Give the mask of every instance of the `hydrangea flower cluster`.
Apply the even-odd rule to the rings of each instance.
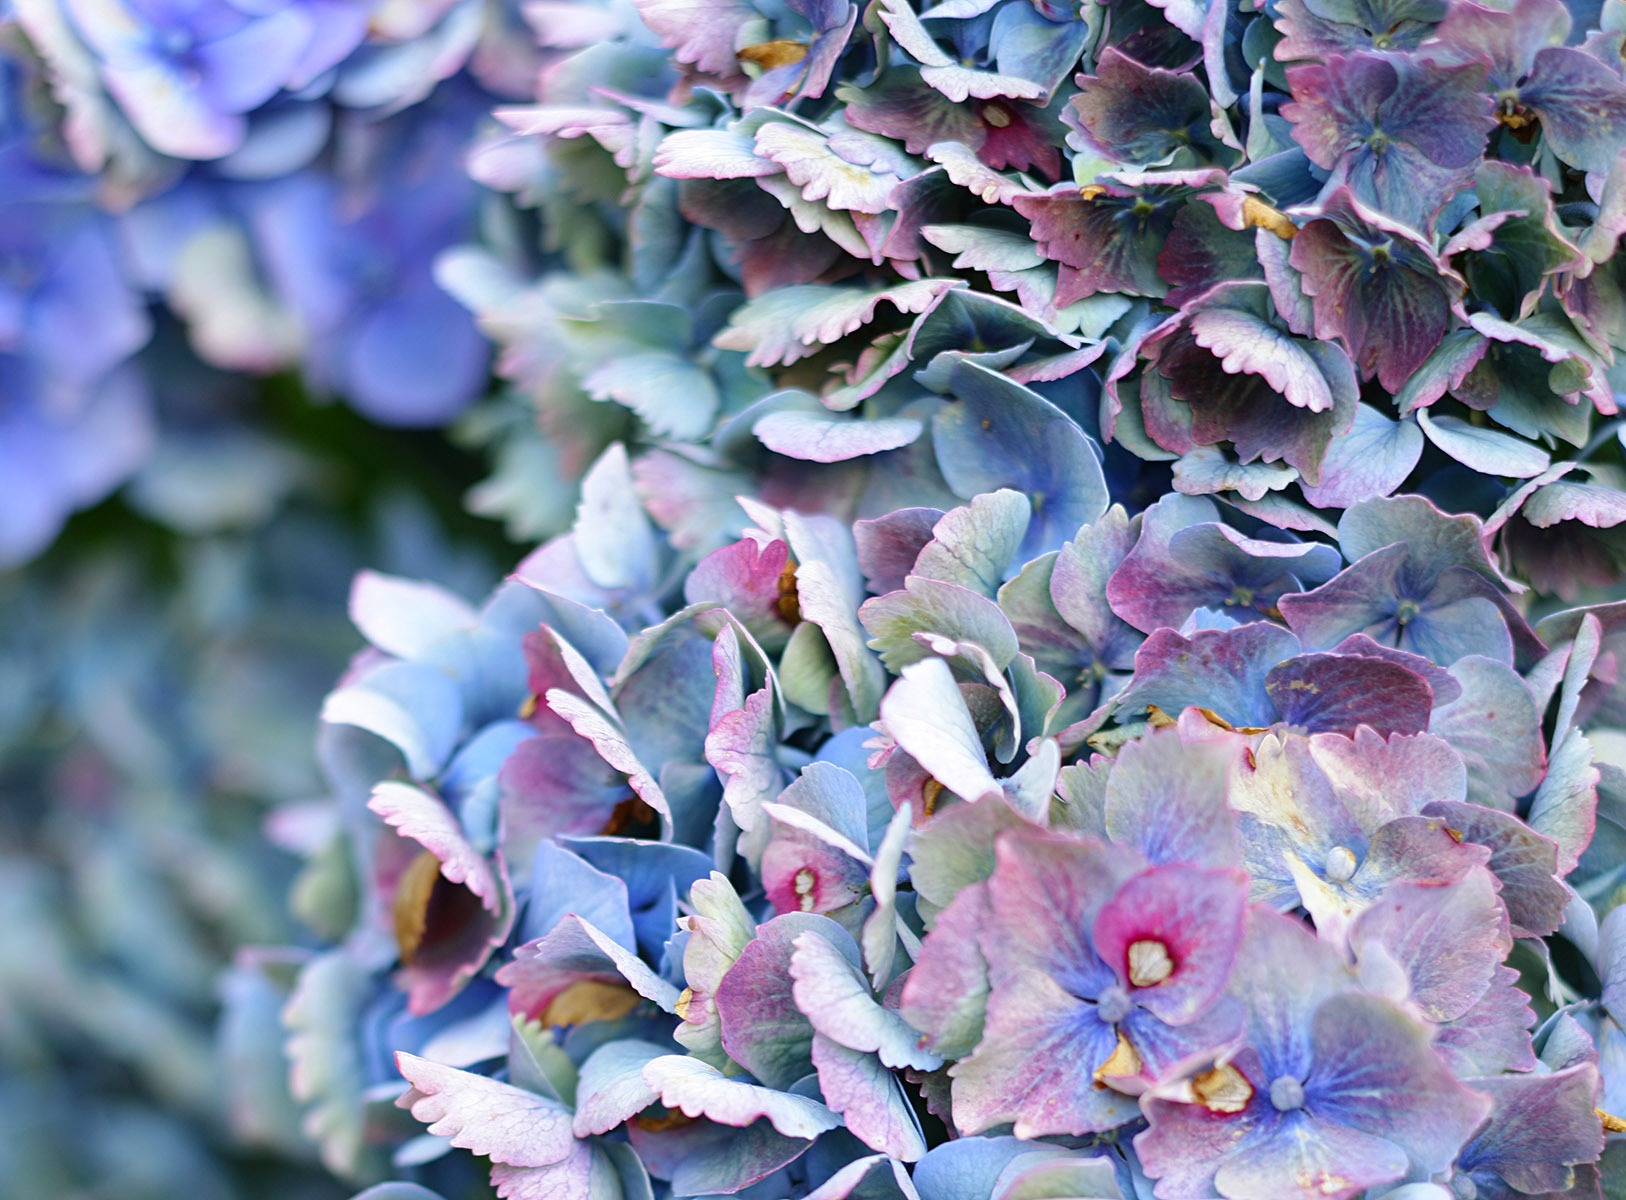
[[[334,793],[299,894],[322,897],[323,952],[243,955],[233,978],[264,1012],[283,1000],[292,1096],[331,1169],[359,1180],[409,1173],[373,1200],[462,1194],[476,1172],[508,1200],[712,1197],[909,1200],[1596,1197],[1623,1165],[1605,1133],[1626,1127],[1626,919],[1626,705],[1619,673],[1622,489],[1615,393],[1618,211],[1626,204],[1626,9],[1517,6],[1141,3],[764,4],[639,0],[634,5],[536,4],[541,91],[470,159],[476,178],[542,213],[544,254],[468,247],[441,258],[437,274],[495,340],[523,419],[488,416],[500,469],[475,504],[549,537],[482,607],[409,579],[361,575],[350,608],[369,644],[325,702],[319,747]]]
[[[1626,169],[1616,163],[1626,106],[1615,5],[1573,14],[1558,0],[1501,8],[1444,3],[1422,13],[1174,3],[881,5],[812,11],[650,2],[630,8],[551,6],[537,105],[498,111],[511,130],[474,156],[475,175],[541,210],[555,255],[540,272],[490,249],[448,255],[440,273],[503,348],[498,367],[534,409],[534,422],[512,422],[482,504],[533,535],[568,525],[572,491],[525,483],[541,460],[573,480],[616,437],[705,443],[703,457],[639,467],[645,491],[722,492],[710,469],[792,479],[806,462],[846,461],[911,444],[946,384],[942,370],[917,378],[944,349],[968,350],[1070,411],[1147,494],[1223,495],[1277,527],[1327,533],[1340,508],[1409,487],[1490,514],[1504,480],[1531,480],[1508,538],[1521,575],[1560,595],[1619,578],[1615,505],[1588,504],[1574,488],[1619,483],[1592,443],[1596,415],[1615,414],[1616,242]]]
[[[1626,777],[1614,760],[1613,605],[1562,612],[1531,628],[1486,546],[1487,524],[1411,496],[1360,501],[1341,516],[1335,543],[1286,540],[1207,499],[1171,494],[1133,517],[1112,502],[1090,443],[1068,416],[994,370],[961,359],[951,369],[969,419],[940,427],[936,462],[988,445],[987,421],[1065,464],[1056,503],[1010,487],[854,522],[742,498],[748,530],[686,568],[656,533],[618,444],[589,471],[575,528],[535,552],[479,611],[428,585],[370,573],[356,580],[351,613],[371,644],[325,703],[322,742],[338,831],[301,886],[332,896],[353,885],[355,922],[286,987],[293,1089],[334,1170],[373,1171],[392,1101],[427,1127],[394,1161],[448,1187],[475,1151],[502,1197],[1147,1197],[1594,1195],[1622,1034],[1610,1007],[1626,925],[1593,916],[1619,888]],[[239,974],[277,986],[252,954]]]
[[[495,102],[530,90],[532,59],[508,9],[473,0],[421,4],[315,0],[263,4],[216,0],[176,5],[133,0],[22,0],[0,6],[0,502],[0,564],[23,562],[50,542],[68,513],[104,497],[149,458],[159,427],[174,423],[154,395],[192,353],[225,370],[259,375],[295,366],[312,392],[341,396],[365,414],[390,424],[441,425],[486,389],[491,354],[471,318],[432,279],[436,254],[477,234],[482,192],[461,168],[465,149]],[[153,334],[176,321],[186,328],[189,352]]]

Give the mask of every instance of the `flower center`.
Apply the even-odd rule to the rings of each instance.
[[[1235,1068],[1227,1064],[1196,1076],[1192,1081],[1192,1089],[1197,1101],[1211,1112],[1230,1115],[1241,1112],[1247,1107],[1253,1096],[1253,1089],[1245,1077]]]
[[[1287,1075],[1281,1075],[1272,1080],[1269,1089],[1269,1096],[1273,1107],[1282,1112],[1292,1111],[1303,1106],[1305,1097],[1302,1081],[1295,1077]]]
[[[156,42],[160,49],[169,56],[179,59],[193,49],[193,38],[190,32],[184,28],[173,27],[156,32]]]
[[[1099,1019],[1108,1024],[1116,1025],[1127,1016],[1133,1005],[1126,990],[1115,983],[1103,991],[1097,1001]]]
[[[1357,863],[1355,856],[1351,850],[1343,846],[1335,846],[1327,855],[1323,867],[1326,878],[1330,881],[1339,883],[1348,882],[1356,871]]]
[[[813,894],[816,883],[815,873],[809,867],[803,867],[797,871],[793,881],[794,892],[798,900],[798,905],[801,911],[806,912],[812,911],[815,902]]]
[[[1163,983],[1174,970],[1174,962],[1163,942],[1153,939],[1142,939],[1131,943],[1127,950],[1128,978],[1137,987],[1150,987]]]
[[[1094,1071],[1093,1078],[1098,1086],[1111,1086],[1113,1079],[1131,1078],[1140,1074],[1143,1068],[1142,1059],[1121,1031],[1117,1036],[1117,1044],[1112,1053],[1104,1063]]]
[[[1012,123],[1010,114],[1001,106],[994,104],[988,104],[983,106],[981,113],[982,118],[985,123],[995,128],[1006,128]]]
[[[1404,626],[1420,615],[1420,607],[1416,601],[1409,599],[1402,599],[1396,608],[1395,619],[1399,625]]]

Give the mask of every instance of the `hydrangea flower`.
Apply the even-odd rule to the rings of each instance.
[[[1341,962],[1291,921],[1270,913],[1250,919],[1246,942],[1237,955],[1252,971],[1235,982],[1249,1007],[1247,1041],[1235,1057],[1190,1081],[1190,1100],[1155,1099],[1148,1104],[1149,1128],[1136,1138],[1136,1148],[1162,1194],[1172,1197],[1204,1195],[1212,1189],[1225,1196],[1355,1196],[1374,1185],[1402,1180],[1411,1172],[1444,1172],[1465,1140],[1490,1114],[1490,1101],[1459,1082],[1427,1047],[1425,1030],[1381,1000],[1345,990]]]
[[[1550,1102],[1576,1132],[1531,1153],[1528,1179],[1583,1179],[1596,1154],[1579,1099],[1594,1094],[1589,1063],[1567,1058],[1539,1088],[1551,1036],[1520,979],[1521,946],[1572,925],[1570,890],[1603,807],[1605,771],[1574,718],[1599,666],[1604,624],[1589,613],[1534,633],[1512,605],[1478,517],[1449,518],[1422,500],[1373,501],[1348,511],[1339,543],[1247,538],[1213,500],[1176,497],[1132,518],[1095,500],[1058,550],[1033,535],[1038,490],[1022,478],[961,505],[854,520],[740,500],[744,536],[703,554],[660,537],[619,444],[595,464],[573,528],[532,554],[481,612],[421,585],[364,576],[352,608],[374,645],[327,704],[329,763],[364,854],[409,835],[433,885],[367,900],[349,942],[304,968],[290,1019],[306,1038],[387,1018],[419,1118],[490,1159],[498,1190],[625,1196],[646,1178],[679,1194],[853,1194],[860,1185],[926,1195],[947,1129],[969,1142],[1102,1139],[1076,1168],[1098,1188],[1163,1196],[1376,1195],[1411,1178],[1458,1191],[1518,1175],[1492,1113]],[[1287,623],[1295,569],[1322,580],[1387,537],[1429,577],[1470,574],[1508,638],[1501,653],[1440,654],[1358,630],[1308,652]],[[349,1092],[297,1089],[303,1103],[359,1121],[400,1090],[377,1058]],[[1046,674],[1039,661],[1070,661],[1116,642],[1129,650],[1120,671]],[[1148,581],[1168,558],[1191,586],[1148,606]],[[419,929],[454,951],[443,969],[402,934]],[[354,982],[344,1004],[318,984],[339,962]],[[461,1159],[439,1156],[420,1178],[455,1180]],[[1511,629],[1537,660],[1519,667]]]

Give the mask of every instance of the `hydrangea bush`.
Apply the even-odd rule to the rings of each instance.
[[[1616,657],[1622,505],[1614,387],[1617,211],[1626,200],[1625,9],[1455,3],[1402,7],[987,3],[765,4],[534,5],[543,57],[537,105],[509,108],[470,160],[475,177],[542,215],[542,254],[496,244],[444,256],[439,278],[479,316],[520,410],[485,414],[499,472],[474,501],[522,530],[555,531],[483,605],[389,575],[358,577],[350,611],[368,643],[322,709],[334,831],[301,886],[327,896],[330,946],[283,982],[247,954],[238,971],[285,991],[292,1092],[329,1165],[390,1200],[491,1188],[509,1200],[723,1196],[925,1200],[1600,1197],[1622,1169],[1605,1136],[1623,1124],[1626,754]]]
[[[309,856],[293,895],[319,946],[241,951],[226,984],[241,1112],[291,1104],[329,1169],[390,1200],[495,1192],[506,1200],[842,1200],[1602,1197],[1626,1179],[1611,1133],[1626,1130],[1626,684],[1619,678],[1626,516],[1614,373],[1626,315],[1615,244],[1626,223],[1626,7],[1537,0],[1397,4],[995,1],[529,3],[522,26],[494,6],[217,3],[179,10],[24,2],[19,15],[63,106],[65,143],[130,210],[116,221],[205,352],[231,366],[291,361],[366,408],[438,417],[483,384],[485,332],[507,395],[465,425],[498,465],[471,503],[543,542],[482,605],[395,574],[359,575],[349,610],[368,643],[324,702],[318,746],[331,799],[281,815],[272,832]],[[489,104],[458,69],[537,101],[501,108],[457,175],[446,156]],[[477,244],[467,217],[474,181],[510,199]],[[96,380],[141,345],[108,320]]]

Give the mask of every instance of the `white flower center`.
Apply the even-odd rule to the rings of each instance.
[[[1128,975],[1130,982],[1137,987],[1150,987],[1164,982],[1172,973],[1175,965],[1163,942],[1153,939],[1141,939],[1130,944],[1127,951]]]

